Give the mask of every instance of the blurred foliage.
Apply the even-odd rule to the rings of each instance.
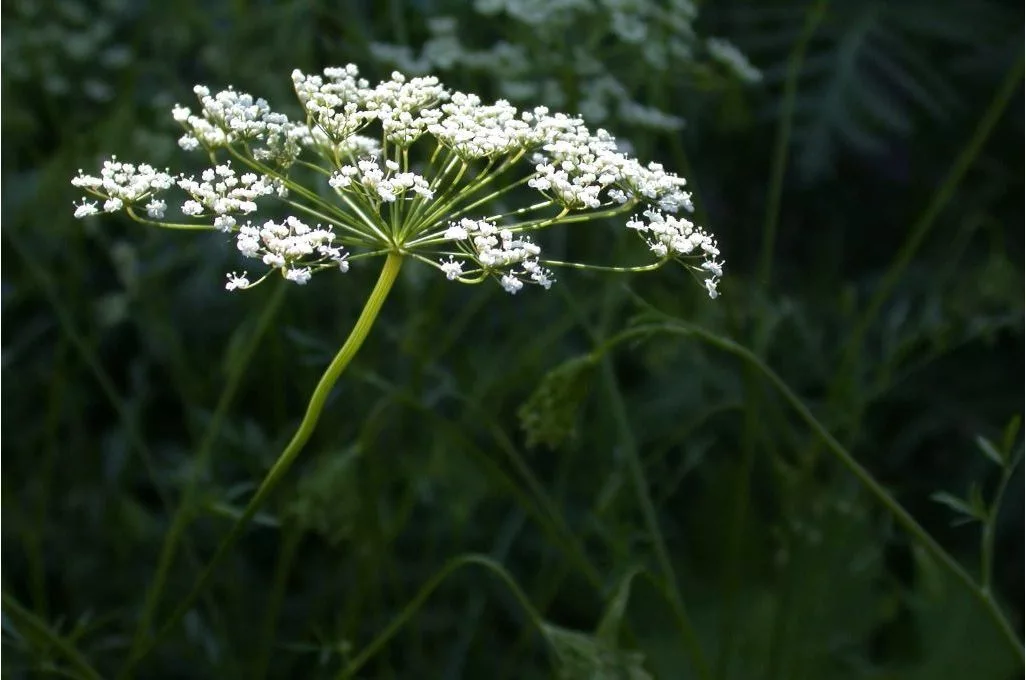
[[[1000,441],[1007,422],[1024,411],[1022,174],[1021,3],[988,1],[829,1],[799,65],[792,131],[770,269],[760,269],[788,66],[812,5],[787,0],[692,3],[643,0],[370,1],[10,0],[3,7],[2,102],[3,505],[4,675],[114,676],[124,660],[151,584],[161,545],[190,478],[199,479],[186,540],[159,601],[158,624],[185,595],[295,426],[317,377],[358,312],[374,273],[315,279],[308,287],[225,295],[220,282],[233,257],[219,237],[156,233],[116,219],[73,221],[71,175],[110,153],[163,166],[180,157],[169,109],[201,81],[288,102],[291,71],[355,62],[372,78],[389,73],[399,56],[436,69],[448,87],[589,111],[637,150],[690,178],[700,220],[718,235],[729,265],[721,299],[710,303],[675,270],[628,280],[571,272],[551,292],[509,297],[494,289],[454,287],[409,266],[357,360],[340,382],[300,467],[251,526],[205,595],[136,670],[139,677],[332,677],[359,661],[361,677],[703,678],[687,640],[690,627],[710,678],[1010,678],[1022,670],[984,611],[836,464],[758,373],[698,340],[652,335],[596,352],[646,305],[746,345],[778,373],[849,450],[975,575],[979,535],[930,496],[977,486],[988,501],[1002,476],[974,440]],[[1018,469],[994,521],[994,593],[1018,631],[1023,627],[1023,481]],[[1009,77],[1015,94],[949,192],[945,179]],[[746,84],[708,46],[714,35],[731,39],[765,77]],[[529,614],[508,583],[474,564],[446,572],[449,560],[472,552],[503,566],[537,613]],[[196,448],[217,422],[210,465],[200,465]],[[597,233],[579,247],[605,251],[626,245]],[[224,392],[233,393],[224,418],[214,417]],[[645,484],[637,486],[631,454],[636,451]]]

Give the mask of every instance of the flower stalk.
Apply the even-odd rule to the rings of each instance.
[[[313,392],[302,420],[295,433],[265,477],[240,516],[223,539],[189,594],[182,600],[155,636],[144,642],[139,637],[119,677],[128,679],[134,666],[189,611],[195,601],[207,586],[217,568],[247,525],[294,463],[312,435],[321,415],[328,397],[342,373],[355,356],[366,339],[395,281],[404,258],[396,252],[389,252],[376,283],[348,337],[323,374]]]
[[[200,110],[175,105],[171,117],[185,129],[178,146],[203,153],[211,165],[195,177],[110,158],[96,177],[81,171],[71,182],[88,194],[73,210],[77,218],[120,211],[139,223],[173,229],[217,231],[229,236],[238,254],[262,268],[252,279],[246,271],[227,273],[226,291],[250,289],[276,273],[300,286],[322,271],[348,272],[351,264],[384,256],[380,275],[349,335],[314,389],[302,422],[191,589],[153,637],[149,630],[174,548],[171,540],[120,677],[129,677],[135,665],[189,610],[250,520],[282,480],[311,437],[333,386],[365,341],[405,259],[437,269],[449,280],[470,285],[492,280],[512,294],[530,285],[548,289],[556,282],[550,267],[624,273],[649,272],[673,261],[690,270],[714,299],[724,267],[716,239],[680,213],[693,211],[685,180],[656,163],[645,164],[625,153],[606,130],[590,130],[583,120],[540,107],[523,111],[502,100],[487,105],[474,95],[449,91],[434,77],[407,78],[398,72],[373,87],[352,64],[311,76],[295,70],[291,78],[304,115],[298,121],[274,110],[266,101],[230,88],[216,93],[202,85],[194,87]],[[647,261],[638,264],[592,263],[545,259],[540,239],[548,229],[617,218],[647,247]],[[254,215],[273,206],[283,214],[255,221]],[[185,195],[175,208],[165,197],[175,189]]]

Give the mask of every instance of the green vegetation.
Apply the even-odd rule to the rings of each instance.
[[[13,0],[5,5],[3,31],[3,670],[5,677],[142,678],[865,678],[1011,678],[1023,671],[1023,329],[1022,6],[1009,0],[881,2],[876,0],[688,2],[684,0],[262,1]],[[73,176],[109,155],[192,171],[204,165],[178,148],[172,105],[194,105],[193,85],[234,86],[277,103],[294,100],[288,73],[353,62],[374,82],[397,69],[438,75],[450,88],[581,114],[690,181],[697,222],[716,234],[727,264],[716,301],[674,266],[637,276],[563,269],[551,291],[532,286],[511,297],[497,285],[457,286],[418,262],[387,273],[388,299],[358,327],[359,354],[341,349],[370,295],[381,265],[316,276],[303,288],[273,277],[254,290],[225,292],[223,275],[241,264],[223,233],[183,233],[144,227],[118,214],[75,221]],[[555,230],[537,239],[555,259],[628,262],[638,242],[618,217],[566,237]],[[314,392],[334,356],[342,379]],[[313,394],[321,419],[303,419]]]

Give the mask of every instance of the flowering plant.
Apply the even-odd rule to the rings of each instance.
[[[91,195],[76,206],[75,217],[123,211],[135,221],[173,229],[216,230],[231,236],[239,253],[264,267],[258,276],[234,272],[227,274],[227,290],[251,289],[275,272],[300,285],[322,270],[345,272],[357,261],[383,255],[386,262],[351,332],[315,387],[300,425],[221,544],[190,595],[181,601],[162,633],[184,615],[238,535],[295,460],[311,436],[333,386],[368,335],[403,262],[412,258],[438,270],[449,280],[468,284],[493,279],[512,294],[529,284],[548,289],[554,281],[553,268],[570,267],[629,272],[653,270],[673,260],[684,264],[715,298],[723,267],[715,239],[678,213],[692,208],[683,178],[619,152],[613,137],[603,130],[591,131],[581,120],[540,107],[522,113],[506,101],[485,104],[476,96],[446,90],[435,77],[406,78],[399,73],[373,87],[351,66],[327,69],[319,76],[293,72],[292,79],[305,115],[301,123],[271,109],[267,102],[230,88],[215,94],[198,85],[199,111],[176,105],[172,116],[186,129],[178,144],[185,150],[204,150],[212,164],[196,178],[110,158],[96,177],[80,173],[71,182]],[[631,214],[623,223],[646,243],[651,261],[636,265],[587,264],[545,258],[533,236],[544,229]],[[180,510],[165,540],[158,572],[127,661],[131,668],[156,642],[146,634],[188,513]],[[280,202],[291,213],[281,219],[253,220],[262,203]],[[168,218],[168,191],[183,191],[179,217]],[[510,202],[532,189],[537,198],[518,207]],[[365,134],[373,124],[380,130],[374,138]]]
[[[554,282],[553,268],[570,267],[631,271],[652,270],[674,259],[697,274],[713,298],[723,269],[715,239],[678,213],[692,208],[684,179],[618,152],[615,139],[602,129],[592,132],[582,120],[542,108],[521,112],[504,100],[485,105],[477,96],[446,90],[435,77],[406,78],[399,73],[373,87],[350,66],[326,69],[321,77],[294,72],[292,78],[306,117],[301,123],[271,109],[267,102],[230,88],[213,95],[207,87],[196,86],[200,111],[176,105],[172,116],[186,129],[178,144],[184,149],[206,151],[213,165],[197,177],[175,176],[147,165],[108,160],[97,177],[81,173],[71,182],[101,201],[85,199],[75,207],[76,217],[123,210],[135,221],[178,229],[216,229],[232,235],[239,253],[267,267],[253,280],[248,273],[228,273],[228,290],[251,288],[276,270],[288,280],[303,285],[319,270],[345,271],[358,259],[390,254],[416,259],[441,271],[450,280],[471,284],[494,278],[511,294],[532,283],[547,288]],[[543,229],[632,213],[625,226],[642,237],[655,261],[633,266],[594,265],[546,259],[532,235]],[[261,202],[277,199],[295,213],[282,220],[251,221]],[[175,187],[185,193],[181,221],[164,221],[169,207],[163,195]],[[513,190],[525,185],[540,194],[539,200],[520,207],[508,206]],[[381,131],[375,138],[365,134],[375,122]],[[416,163],[421,147],[427,147],[424,162]]]

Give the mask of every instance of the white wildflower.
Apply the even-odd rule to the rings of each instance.
[[[234,272],[225,275],[227,276],[227,281],[225,286],[226,290],[231,291],[239,289],[244,289],[250,287],[251,283],[244,273],[240,275]]]
[[[77,218],[82,218],[97,214],[99,211],[96,206],[96,202],[83,199],[81,203],[75,206],[74,217]]]
[[[451,255],[448,261],[442,261],[440,264],[441,270],[445,273],[448,280],[455,280],[462,274],[463,268],[463,261],[455,260]]]
[[[104,162],[99,176],[86,175],[80,170],[78,176],[72,179],[72,184],[104,200],[104,212],[115,212],[127,205],[131,206],[160,192],[167,190],[173,183],[173,178],[165,172],[159,171],[147,164],[137,165],[118,161],[116,156]]]
[[[147,203],[146,208],[148,217],[159,220],[164,218],[167,205],[165,201],[154,198]]]
[[[225,232],[229,232],[234,228],[237,223],[236,219],[229,215],[218,215],[214,221],[214,227],[220,231]]]
[[[522,281],[515,277],[507,274],[502,276],[500,283],[505,290],[511,294],[517,293],[524,285]]]
[[[311,279],[311,272],[310,268],[291,268],[284,271],[284,277],[288,280],[296,283],[300,285],[304,285]]]
[[[187,192],[193,199],[182,206],[186,215],[197,215],[208,213],[220,216],[232,213],[248,214],[257,210],[256,199],[274,193],[276,188],[269,179],[249,172],[238,177],[230,162],[207,169],[201,174],[200,180],[184,176],[178,180],[178,186]],[[196,209],[197,204],[201,209]]]
[[[531,284],[548,290],[556,280],[546,265],[588,267],[582,263],[546,261],[535,238],[550,227],[640,211],[627,221],[659,262],[679,261],[697,274],[713,297],[724,267],[715,239],[678,213],[692,208],[685,181],[656,163],[642,164],[606,130],[589,128],[582,119],[538,107],[521,112],[506,99],[487,104],[475,95],[447,91],[434,76],[408,78],[398,72],[373,87],[349,64],[314,76],[293,71],[293,84],[304,111],[301,123],[273,111],[265,100],[229,88],[213,94],[205,85],[194,88],[201,108],[173,107],[171,115],[185,130],[180,146],[208,151],[214,163],[196,176],[175,177],[148,166],[108,160],[98,177],[80,173],[72,182],[90,196],[74,206],[75,217],[125,209],[136,220],[143,205],[150,221],[163,219],[168,205],[161,193],[176,186],[183,194],[181,213],[232,236],[240,256],[277,271],[287,280],[303,285],[320,270],[349,271],[349,248],[360,249],[359,257],[393,252],[434,263],[449,280],[471,283],[491,278],[512,294]],[[611,93],[626,101],[626,88],[599,69],[581,107],[613,112]],[[278,202],[329,224],[311,225],[292,215],[281,220],[252,217],[263,203]],[[619,27],[624,35],[639,38],[649,30],[651,17],[631,14],[624,4],[612,9],[636,23]],[[543,197],[520,207],[511,189],[525,184]],[[228,291],[252,286],[245,274],[228,274]],[[634,115],[654,125],[662,114],[635,104]],[[438,22],[438,39],[455,40],[456,23]],[[466,216],[479,209],[500,211],[487,218]],[[504,59],[515,60],[518,48],[506,46]],[[300,185],[303,179],[320,177],[320,185]],[[542,94],[552,84],[543,80],[534,86]],[[617,268],[625,271],[651,269],[652,265]],[[304,171],[289,171],[298,162]]]

